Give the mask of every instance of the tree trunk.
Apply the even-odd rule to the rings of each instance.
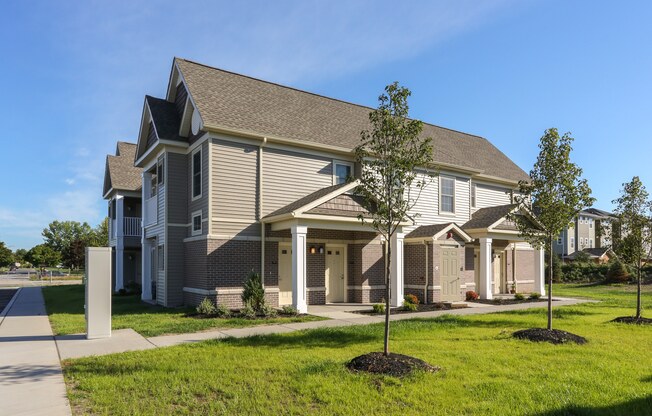
[[[641,262],[641,258],[639,254],[638,264],[637,289],[637,300],[636,319],[640,319],[642,314],[641,297],[641,274],[642,276],[641,268],[642,270]]]
[[[389,356],[389,338],[390,308],[391,284],[390,275],[391,257],[390,236],[385,245],[385,274],[386,288],[385,321],[384,344],[384,349],[383,351],[385,356]]]
[[[552,331],[552,292],[553,270],[553,238],[551,234],[549,241],[550,243],[549,251],[550,250],[549,274],[548,293],[548,312],[547,329]]]

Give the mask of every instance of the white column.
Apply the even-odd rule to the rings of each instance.
[[[151,284],[152,280],[151,271],[152,262],[151,253],[151,244],[143,237],[142,241],[141,250],[141,284],[142,290],[141,299],[147,301],[152,300]]]
[[[398,230],[392,237],[390,242],[391,252],[391,265],[390,270],[391,288],[390,305],[393,307],[401,306],[404,298],[404,266],[403,262],[404,256],[403,254],[404,250],[404,234]]]
[[[535,249],[534,253],[535,257],[534,262],[534,291],[540,293],[543,297],[545,294],[545,264],[544,260],[545,250],[542,248],[538,249]]]
[[[115,222],[116,232],[115,265],[115,274],[116,278],[115,285],[115,293],[124,287],[124,197],[121,195],[115,195],[116,205],[116,218]]]
[[[479,295],[483,299],[493,299],[492,280],[492,238],[480,238],[480,262]]]
[[[292,297],[293,305],[299,313],[307,313],[306,276],[307,272],[306,263],[306,246],[307,226],[294,225],[291,227],[292,239]]]

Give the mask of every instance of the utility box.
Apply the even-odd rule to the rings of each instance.
[[[85,311],[87,339],[106,338],[111,337],[112,263],[112,249],[109,247],[88,247],[86,250],[86,260]]]

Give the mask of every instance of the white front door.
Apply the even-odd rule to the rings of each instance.
[[[345,270],[345,257],[346,245],[327,245],[325,251],[326,251],[325,268],[326,302],[344,302],[345,300],[346,279]]]
[[[287,243],[279,243],[278,266],[278,274],[279,296],[279,305],[292,305],[292,257],[291,244]]]
[[[493,288],[493,294],[500,294],[502,289],[502,280],[503,276],[502,269],[503,271],[502,262],[502,258],[503,258],[502,254],[496,254],[494,259],[493,266],[493,274],[492,278],[493,280],[492,284]]]
[[[449,248],[441,247],[441,285],[442,289],[441,296],[441,301],[456,301],[460,300],[460,290],[459,267],[459,253],[457,248]]]

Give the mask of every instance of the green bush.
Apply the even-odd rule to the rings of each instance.
[[[264,304],[259,312],[263,316],[268,318],[275,317],[278,315],[278,311],[270,305]]]
[[[418,297],[412,294],[406,294],[404,297],[404,302],[405,302],[412,304],[417,305],[419,304],[419,300]]]
[[[625,264],[618,260],[615,260],[611,265],[608,270],[607,277],[610,282],[622,283],[629,280],[629,273]]]
[[[533,292],[529,295],[528,299],[533,300],[537,300],[541,298],[541,294],[537,292]]]
[[[479,299],[479,296],[477,292],[473,291],[467,291],[466,294],[466,299],[467,301],[471,301]]]
[[[564,272],[562,268],[562,261],[557,255],[553,255],[553,282],[558,282],[564,280]],[[545,255],[546,263],[545,278],[547,283],[549,276],[549,257]]]
[[[216,308],[214,304],[209,298],[205,297],[196,308],[197,314],[209,316],[216,314]]]
[[[251,271],[247,277],[243,285],[243,291],[241,297],[243,304],[248,305],[253,308],[254,311],[258,313],[262,313],[262,310],[265,305],[265,295],[261,277],[257,272]]]
[[[376,314],[384,314],[385,312],[385,304],[381,303],[378,303],[373,305],[373,312]]]
[[[608,265],[592,263],[580,263],[574,262],[572,263],[564,264],[562,267],[563,273],[563,277],[562,281],[570,283],[596,282],[605,280],[609,269]]]
[[[418,304],[413,303],[406,301],[404,301],[402,305],[402,309],[405,311],[413,311],[411,312],[417,311],[418,307]]]
[[[297,316],[299,313],[297,309],[291,305],[286,305],[281,307],[281,314],[291,316]]]
[[[514,299],[520,301],[525,300],[525,296],[524,295],[520,293],[516,293],[515,295],[514,293]]]
[[[255,309],[249,303],[245,303],[243,307],[240,309],[240,313],[244,318],[251,319],[255,319],[257,314]]]
[[[215,314],[217,317],[224,318],[229,318],[231,315],[231,311],[223,304],[218,304],[215,309]]]

